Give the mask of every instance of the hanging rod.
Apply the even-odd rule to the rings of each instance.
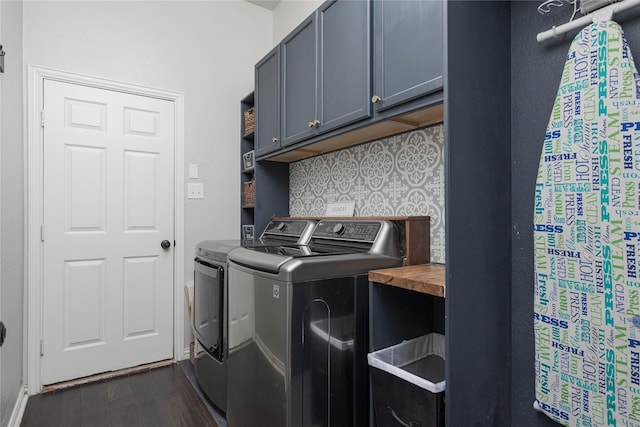
[[[538,13],[543,14],[550,13],[553,8],[560,8],[566,5],[564,4],[569,4],[573,5],[577,0],[546,0],[538,6]]]
[[[623,11],[640,5],[640,0],[624,0],[620,2],[611,4],[588,14],[588,15],[579,18],[566,23],[559,26],[555,26],[548,30],[537,34],[536,41],[541,42],[553,38],[571,31],[585,26],[599,19],[596,19],[601,16],[612,16],[614,13]]]

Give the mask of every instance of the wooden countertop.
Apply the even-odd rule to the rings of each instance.
[[[416,265],[385,269],[370,271],[368,276],[370,281],[393,286],[442,297],[445,297],[445,264],[422,264]]]

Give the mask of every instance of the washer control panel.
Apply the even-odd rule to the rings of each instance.
[[[338,221],[340,220],[330,221],[324,220],[319,222],[311,238],[330,238],[344,240],[368,242],[374,242],[381,228],[381,222],[357,221]]]

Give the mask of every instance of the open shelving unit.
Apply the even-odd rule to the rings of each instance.
[[[255,161],[255,128],[244,126],[249,115],[245,113],[253,109],[253,120],[255,125],[258,111],[254,109],[255,102],[254,91],[243,98],[240,103],[241,115],[241,130],[240,153],[241,171],[240,175],[241,195],[241,225],[240,236],[243,240],[247,237],[244,232],[245,227],[253,226],[253,237],[258,237],[273,216],[287,216],[289,211],[288,189],[289,185],[289,164],[265,160]],[[245,165],[245,155],[249,155],[252,152],[252,166]],[[253,191],[253,199],[247,197],[247,191]]]
[[[252,92],[241,100],[241,134],[240,149],[241,171],[240,183],[241,185],[241,238],[247,238],[247,227],[254,227],[255,217],[255,156],[251,156],[254,150],[255,120],[251,123],[251,119],[254,106],[254,93]],[[247,157],[251,157],[251,165],[247,161]],[[253,192],[253,196],[249,195],[249,191]]]

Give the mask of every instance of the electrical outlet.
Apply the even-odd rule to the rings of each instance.
[[[187,188],[187,198],[192,199],[200,199],[204,198],[204,188],[203,183],[188,183]]]

